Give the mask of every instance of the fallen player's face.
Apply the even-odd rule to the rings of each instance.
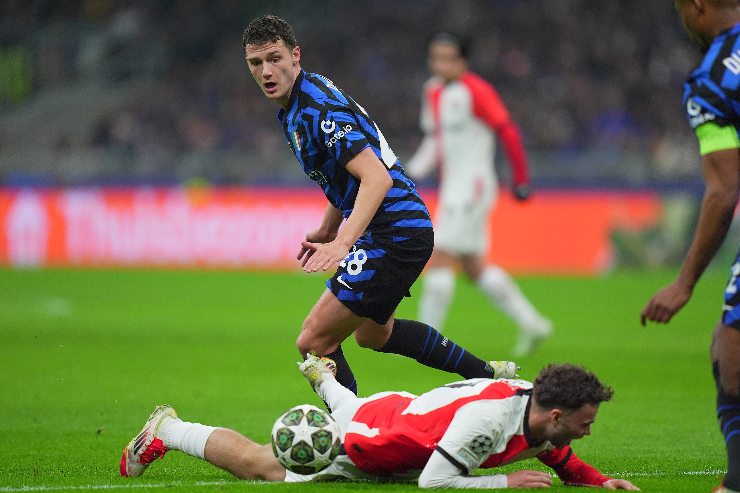
[[[245,49],[246,57],[251,74],[262,90],[266,97],[283,105],[287,104],[294,81],[299,70],[298,65],[300,58],[300,48],[296,46],[291,51],[281,39],[277,41],[258,45],[248,44]]]
[[[579,409],[574,411],[565,411],[553,422],[548,434],[548,440],[554,445],[559,448],[569,444],[573,440],[581,438],[585,435],[590,435],[591,431],[590,428],[595,419],[599,407],[590,404],[586,404]]]

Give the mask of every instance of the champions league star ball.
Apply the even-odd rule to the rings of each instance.
[[[339,425],[328,413],[313,405],[303,404],[292,408],[279,417],[272,428],[271,439],[273,451],[278,461],[287,469],[293,472],[304,475],[314,474],[328,467],[338,455],[341,446]]]

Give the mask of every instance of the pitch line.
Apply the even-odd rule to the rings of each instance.
[[[268,483],[260,481],[234,480],[234,481],[206,481],[191,483],[181,482],[159,483],[140,483],[85,485],[57,486],[53,485],[47,486],[40,486],[0,487],[0,493],[44,492],[51,491],[87,491],[150,488],[165,488],[181,486],[194,487],[223,486],[232,485],[257,484]],[[710,469],[697,471],[683,471],[678,473],[657,471],[651,472],[624,472],[608,474],[612,477],[625,477],[629,478],[640,477],[698,476],[716,476],[724,474],[724,471],[717,469]]]
[[[165,488],[181,486],[195,487],[218,486],[245,484],[259,484],[259,481],[234,480],[235,481],[216,481],[188,483],[182,482],[158,483],[134,483],[124,484],[74,485],[64,486],[60,485],[36,486],[4,487],[0,487],[0,492],[7,493],[34,492],[59,491],[111,490],[124,489],[151,488]]]

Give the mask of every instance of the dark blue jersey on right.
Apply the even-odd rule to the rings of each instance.
[[[715,37],[700,66],[692,72],[684,86],[683,100],[690,126],[695,129],[705,123],[715,123],[721,127],[734,126],[740,130],[740,23]]]
[[[740,23],[714,38],[700,66],[691,73],[684,87],[683,100],[690,126],[695,129],[705,124],[715,124],[721,127],[734,127],[735,132],[740,139]],[[731,270],[731,276],[724,293],[725,302],[722,319],[723,324],[740,329],[740,251]]]
[[[371,231],[383,230],[395,241],[402,241],[432,229],[430,215],[413,182],[406,176],[402,167],[375,123],[363,108],[325,77],[301,70],[293,86],[286,111],[282,109],[278,115],[287,140],[306,174],[320,185],[329,202],[347,218],[352,212],[360,183],[344,166],[365,149],[370,148],[385,166],[393,181],[392,187],[387,193],[367,229]]]

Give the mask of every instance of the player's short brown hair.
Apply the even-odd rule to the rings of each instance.
[[[261,45],[267,43],[274,43],[281,39],[290,50],[298,45],[292,28],[288,22],[281,18],[274,15],[265,15],[254,19],[249,23],[243,34],[242,43],[243,49],[248,45]]]
[[[598,405],[602,402],[611,400],[614,389],[601,383],[593,373],[580,366],[571,364],[550,364],[541,371],[534,381],[533,398],[536,404],[545,409],[562,408],[560,409],[575,410],[581,408],[584,404]]]

